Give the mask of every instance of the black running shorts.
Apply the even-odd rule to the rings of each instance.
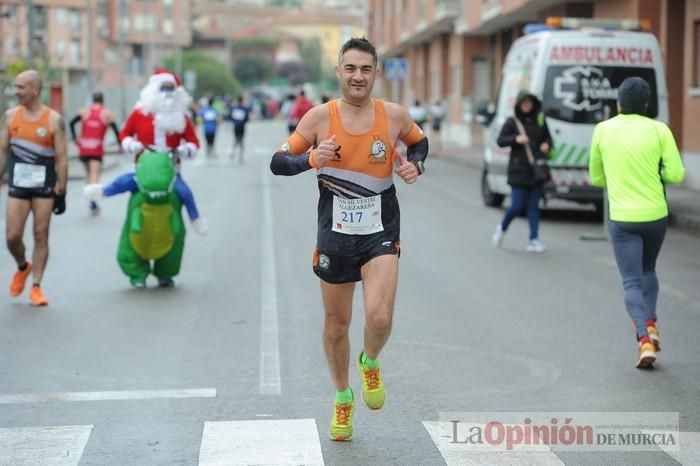
[[[362,280],[361,271],[362,266],[374,258],[384,255],[398,255],[400,258],[400,241],[388,240],[379,241],[370,249],[363,253],[350,256],[345,256],[319,251],[316,247],[313,257],[313,269],[315,274],[323,281],[334,284],[357,282]]]

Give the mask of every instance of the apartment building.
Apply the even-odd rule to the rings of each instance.
[[[45,78],[51,93],[51,104],[70,114],[86,103],[92,91],[102,91],[106,97],[106,103],[120,115],[131,109],[147,76],[153,69],[161,64],[164,58],[191,44],[190,2],[177,0],[33,0],[30,13],[27,0],[0,0],[0,35],[3,39],[0,49],[0,75],[14,62],[32,57],[51,71]]]
[[[687,185],[700,189],[700,32],[700,0],[592,0],[586,1],[534,0],[369,0],[368,21],[369,36],[378,48],[382,64],[392,65],[397,57],[406,63],[405,74],[390,73],[391,79],[383,79],[377,88],[385,97],[406,104],[419,100],[426,104],[440,99],[448,107],[448,119],[442,136],[448,144],[466,146],[482,143],[482,130],[476,122],[476,111],[480,102],[492,100],[497,90],[504,57],[513,41],[523,34],[523,28],[527,23],[542,22],[549,16],[583,17],[587,18],[646,19],[651,21],[651,30],[658,38],[664,58],[668,85],[671,128],[683,153],[688,172]]]

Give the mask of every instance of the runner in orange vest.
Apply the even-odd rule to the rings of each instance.
[[[36,70],[28,70],[18,74],[14,81],[15,93],[20,105],[8,110],[0,123],[0,173],[4,173],[8,152],[10,160],[10,176],[6,226],[8,248],[19,268],[14,275],[9,290],[11,296],[17,296],[22,293],[29,275],[33,272],[33,285],[30,292],[30,301],[33,306],[46,306],[48,302],[40,287],[48,256],[48,241],[51,213],[59,215],[65,212],[65,201],[67,178],[67,168],[65,122],[58,112],[42,104],[40,97],[42,85],[41,77]],[[23,239],[25,227],[30,211],[33,215],[34,250],[32,262],[27,261]]]

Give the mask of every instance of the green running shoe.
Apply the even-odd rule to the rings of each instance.
[[[368,368],[362,364],[362,357],[365,352],[360,352],[358,359],[358,368],[362,377],[363,384],[362,391],[362,398],[367,407],[373,410],[381,409],[385,401],[386,396],[384,384],[381,379],[381,371],[380,367],[373,369]]]
[[[342,404],[334,401],[334,411],[330,426],[329,433],[330,439],[334,441],[348,441],[352,439],[353,432],[352,419],[355,408],[354,395],[353,400],[348,404]]]

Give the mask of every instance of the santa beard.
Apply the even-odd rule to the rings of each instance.
[[[146,86],[142,91],[140,97],[139,105],[146,113],[153,114],[156,127],[170,133],[179,133],[184,131],[186,124],[186,118],[185,113],[191,100],[189,96],[183,88],[179,87],[170,92],[163,92],[158,88],[151,86]]]

